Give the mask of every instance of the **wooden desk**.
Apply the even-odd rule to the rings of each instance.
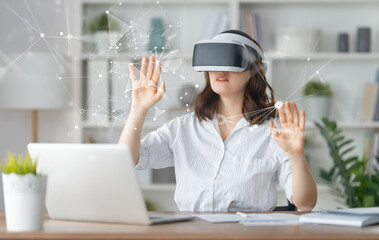
[[[0,213],[0,239],[102,239],[202,239],[302,239],[379,239],[379,225],[360,228],[331,226],[323,225],[289,226],[244,226],[237,223],[223,223],[213,224],[197,219],[188,222],[174,223],[161,225],[149,226],[118,224],[111,224],[65,221],[46,219],[44,223],[44,232],[20,233],[8,233],[6,230],[4,212]],[[191,214],[189,213],[179,213],[182,214]]]

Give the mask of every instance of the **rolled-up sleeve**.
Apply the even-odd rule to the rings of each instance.
[[[280,165],[277,171],[278,183],[280,188],[284,190],[286,195],[287,199],[292,203],[291,199],[293,194],[292,187],[292,174],[290,166],[290,162],[287,153],[284,152],[278,156],[277,155],[277,159]]]
[[[169,167],[174,166],[174,162],[173,153],[170,147],[172,132],[171,132],[174,127],[174,120],[169,121],[171,122],[164,123],[161,127],[154,131],[146,135],[142,140],[140,144],[139,160],[137,165],[136,165],[135,169],[139,170],[148,169],[156,169],[165,168]]]

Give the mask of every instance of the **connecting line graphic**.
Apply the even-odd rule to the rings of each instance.
[[[103,53],[99,54],[100,46],[96,46],[92,52],[84,45],[92,42],[90,35],[77,36],[71,35],[70,8],[64,1],[56,1],[57,8],[64,9],[65,29],[58,29],[56,35],[44,32],[30,6],[30,1],[24,0],[24,5],[32,20],[31,22],[11,7],[5,2],[1,3],[4,8],[18,18],[29,29],[38,36],[20,55],[13,59],[1,58],[0,84],[4,72],[16,65],[18,60],[31,51],[35,45],[43,40],[45,48],[54,58],[55,63],[60,66],[71,64],[67,60],[67,55],[77,62],[79,58],[87,68],[87,74],[59,75],[58,79],[69,97],[73,107],[79,112],[81,118],[67,133],[68,138],[79,133],[86,125],[94,123],[102,127],[109,127],[110,125],[125,124],[131,106],[132,82],[128,67],[130,62],[135,65],[136,75],[140,76],[140,66],[143,56],[154,56],[155,60],[160,61],[162,71],[158,84],[154,84],[158,91],[160,82],[166,81],[166,91],[178,92],[184,84],[193,84],[197,90],[204,85],[196,81],[195,72],[189,69],[185,57],[179,54],[181,49],[174,49],[174,43],[180,33],[184,29],[183,22],[179,20],[175,22],[171,21],[164,8],[164,1],[155,1],[149,2],[142,0],[135,5],[136,11],[127,19],[124,14],[119,14],[127,1],[116,2],[103,11],[108,16],[108,36],[104,37],[103,41],[109,44],[109,49],[105,49]],[[254,116],[257,121],[256,125],[250,126],[249,131],[255,131],[266,119],[271,114],[282,106],[285,101],[292,101],[297,102],[310,96],[292,99],[304,86],[310,80],[315,77],[320,81],[325,81],[322,72],[334,61],[333,57],[317,69],[312,62],[312,56],[320,39],[319,38],[314,46],[309,46],[309,51],[305,57],[286,53],[279,53],[283,56],[296,59],[305,63],[298,77],[299,85],[282,100],[278,100],[274,106],[245,113]],[[89,79],[93,81],[92,89],[86,93],[86,98],[81,103],[75,98],[67,87],[66,81],[76,82]],[[164,20],[164,27],[160,29],[151,29],[145,24],[145,20],[149,15],[157,15]],[[147,49],[147,43],[152,35],[161,32],[165,40],[163,46],[156,46],[151,49]],[[154,116],[145,118],[148,120],[161,123],[167,121],[161,117],[168,109],[158,106],[153,106]],[[226,124],[231,132],[236,120],[245,116],[242,114],[226,117],[219,114],[220,124]],[[99,104],[89,109],[91,101],[97,102],[96,89],[105,92],[110,105]],[[183,92],[178,98],[164,94],[160,102],[164,106],[175,100],[181,102],[188,96],[189,92]],[[190,107],[195,99],[195,95],[190,95],[189,100],[182,114],[190,114]],[[56,47],[55,41],[61,41],[67,42],[67,54]],[[106,82],[110,80],[120,95],[114,95]],[[95,62],[106,62],[107,67],[98,67]],[[83,123],[84,116],[88,116],[92,120]],[[313,74],[307,78],[307,71],[310,67]],[[118,27],[122,29],[115,35],[111,35]],[[274,120],[277,124],[278,113],[276,112]]]

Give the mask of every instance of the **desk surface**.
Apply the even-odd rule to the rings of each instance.
[[[379,225],[359,228],[337,226],[319,225],[287,226],[244,226],[237,223],[221,223],[213,224],[197,219],[192,221],[151,226],[132,225],[122,224],[112,224],[66,221],[62,221],[46,219],[44,223],[44,232],[15,233],[8,233],[6,230],[4,211],[0,215],[0,239],[103,239],[379,239]],[[179,214],[192,214],[183,212]]]

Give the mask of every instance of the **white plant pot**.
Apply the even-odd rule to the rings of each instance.
[[[47,177],[45,176],[37,176],[33,174],[20,175],[12,173],[8,174],[2,174],[3,184],[3,188],[5,209],[6,225],[8,231],[16,232],[35,231],[39,231],[43,229],[43,222],[45,205],[45,201]]]
[[[281,53],[286,54],[300,54],[316,52],[320,52],[321,40],[321,36],[322,32],[321,29],[316,28],[300,27],[289,27],[285,28],[280,28],[275,30],[275,42],[276,50]]]
[[[306,114],[306,119],[312,121],[318,121],[318,122],[324,117],[328,117],[329,113],[330,103],[330,97],[324,96],[314,96],[306,98],[303,101]]]

